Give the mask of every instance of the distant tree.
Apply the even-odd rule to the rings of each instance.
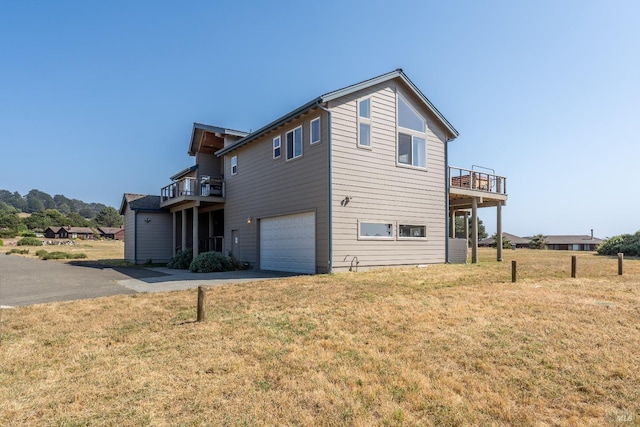
[[[37,212],[41,211],[45,209],[53,209],[56,207],[53,199],[50,195],[46,193],[36,189],[32,189],[25,197],[27,202],[28,212]]]
[[[73,212],[66,215],[66,219],[65,225],[68,225],[76,227],[87,227],[91,226],[91,222],[77,213]]]
[[[123,217],[118,213],[115,208],[111,207],[105,207],[97,214],[95,218],[95,222],[98,226],[115,227],[120,227],[123,225],[124,221]]]
[[[634,234],[625,234],[612,237],[607,239],[598,246],[597,251],[599,255],[615,255],[618,253],[622,253],[626,256],[640,256],[640,230]]]
[[[455,236],[458,238],[464,238],[464,217],[456,216],[455,221]],[[486,232],[485,227],[480,218],[478,218],[478,239],[483,239],[489,236]],[[472,219],[469,215],[468,220],[469,235],[467,237],[471,242],[472,228]]]
[[[505,249],[513,249],[513,245],[503,234],[502,239],[502,248]],[[493,247],[497,247],[497,233],[496,233],[492,235],[492,239],[493,241],[491,245]]]
[[[20,224],[19,218],[16,212],[10,212],[6,210],[2,210],[0,213],[0,237],[15,237],[19,232],[18,228]]]
[[[68,223],[69,219],[65,216],[55,209],[48,209],[43,211],[32,213],[30,217],[22,219],[22,222],[26,225],[29,230],[36,231],[44,231],[48,227],[56,226],[59,227],[69,225]]]
[[[547,241],[546,243],[546,238],[541,234],[535,234],[537,235],[533,236],[529,242],[529,248],[532,249],[546,249]]]

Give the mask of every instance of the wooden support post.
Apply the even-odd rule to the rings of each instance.
[[[618,275],[623,275],[623,259],[624,255],[623,253],[619,253],[617,254],[618,260]]]
[[[573,255],[572,257],[571,264],[571,276],[572,278],[576,278],[577,262],[577,256]]]
[[[512,260],[512,283],[515,283],[517,280],[517,262],[516,260]]]
[[[202,286],[198,286],[197,312],[197,322],[200,322],[205,320],[205,312],[206,298],[206,294],[204,289]]]

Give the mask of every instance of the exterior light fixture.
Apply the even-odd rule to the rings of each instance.
[[[247,224],[248,224],[250,225],[253,221],[252,217],[248,217],[247,220]]]
[[[151,222],[151,219],[147,217],[144,221],[146,222],[144,223],[148,223],[147,224]]]

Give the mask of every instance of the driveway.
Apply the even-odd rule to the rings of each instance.
[[[218,273],[193,273],[189,271],[160,268],[120,267],[107,267],[87,262],[79,262],[72,264],[26,258],[18,256],[0,254],[0,307],[20,306],[57,301],[65,301],[141,292],[160,292],[185,289],[201,286],[212,286],[230,283],[238,283],[265,280],[290,276],[293,274],[252,270]]]

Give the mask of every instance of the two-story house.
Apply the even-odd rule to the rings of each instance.
[[[162,189],[152,212],[164,212],[172,225],[160,232],[155,228],[151,245],[156,252],[161,246],[167,259],[179,249],[192,248],[195,254],[212,250],[231,254],[259,269],[305,273],[322,273],[359,268],[445,263],[454,241],[448,238],[451,222],[455,216],[485,206],[502,206],[506,198],[503,178],[492,175],[482,178],[475,172],[460,169],[455,181],[448,175],[447,144],[458,136],[457,131],[399,68],[394,71],[320,96],[251,133],[194,123],[188,153],[195,158],[195,164],[171,177],[172,183]],[[145,222],[128,220],[125,247],[139,244],[145,233]],[[120,212],[132,219],[136,211],[128,206],[126,194]],[[140,254],[130,261],[145,262],[144,247],[126,252]],[[450,208],[450,196],[456,200]],[[457,188],[452,197],[451,185]]]

